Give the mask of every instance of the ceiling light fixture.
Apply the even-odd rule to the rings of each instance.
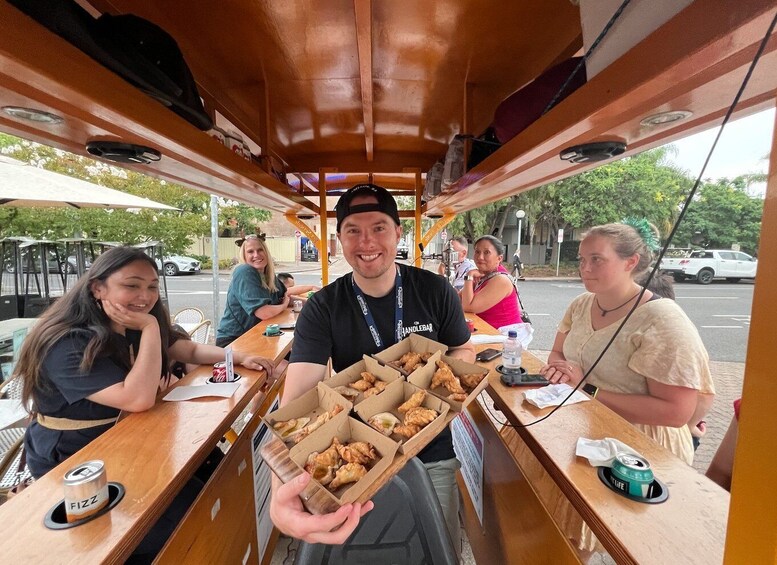
[[[685,119],[693,115],[693,112],[685,110],[664,112],[652,115],[644,118],[640,121],[640,125],[647,127],[652,127],[665,125],[671,123]]]
[[[559,155],[561,159],[577,164],[605,160],[624,153],[627,147],[625,143],[618,141],[606,141],[583,144],[567,148],[561,151]]]
[[[10,106],[3,106],[2,111],[15,118],[41,123],[56,125],[63,123],[64,119],[60,116],[45,111],[29,108]]]

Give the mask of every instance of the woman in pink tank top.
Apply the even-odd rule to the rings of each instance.
[[[492,236],[484,236],[475,241],[475,252],[474,259],[477,269],[469,271],[465,277],[464,286],[460,295],[464,311],[477,314],[485,321],[495,328],[522,322],[521,318],[517,292],[506,270],[501,265],[504,255],[504,246],[501,241]]]

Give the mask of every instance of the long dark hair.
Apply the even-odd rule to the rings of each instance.
[[[120,269],[134,262],[145,262],[157,271],[157,264],[140,249],[129,247],[118,247],[105,252],[95,260],[87,274],[81,277],[72,288],[46,311],[24,342],[13,377],[23,379],[22,397],[25,407],[35,402],[34,393],[46,386],[41,375],[41,368],[47,352],[53,345],[74,329],[89,331],[93,335],[85,348],[80,367],[81,372],[88,373],[97,357],[111,355],[129,371],[132,365],[127,349],[118,344],[110,326],[110,320],[92,294],[92,285],[97,281],[105,282],[107,278]],[[162,376],[167,376],[169,363],[167,349],[172,334],[178,337],[178,332],[172,329],[169,315],[161,300],[157,300],[150,312],[158,321],[160,332],[162,360]]]

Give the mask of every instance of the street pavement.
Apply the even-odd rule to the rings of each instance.
[[[694,467],[701,471],[706,470],[733,416],[733,400],[741,396],[753,287],[750,283],[716,283],[706,286],[686,282],[675,285],[677,301],[698,329],[711,357],[710,366],[717,393],[714,403],[707,417],[707,432],[695,457]],[[569,302],[585,289],[578,279],[545,278],[520,281],[519,286],[524,303],[531,316],[536,333],[530,349],[544,360],[552,346],[556,327]],[[172,313],[186,306],[195,306],[200,308],[213,320],[212,273],[205,272],[199,275],[167,278],[169,306]],[[276,263],[276,272],[291,272],[298,284],[321,284],[321,268],[319,263]],[[329,268],[330,282],[351,270],[343,258],[335,258]],[[229,271],[221,271],[220,276],[220,310],[222,310],[230,278]],[[436,272],[437,263],[429,260],[423,267]]]

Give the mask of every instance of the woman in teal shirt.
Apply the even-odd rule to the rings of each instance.
[[[241,264],[234,269],[227,294],[225,310],[217,331],[216,345],[223,347],[229,344],[261,321],[279,315],[289,306],[290,296],[319,289],[310,285],[299,285],[287,288],[275,274],[272,258],[265,244],[264,240],[255,235],[248,235],[244,240],[240,250]]]

